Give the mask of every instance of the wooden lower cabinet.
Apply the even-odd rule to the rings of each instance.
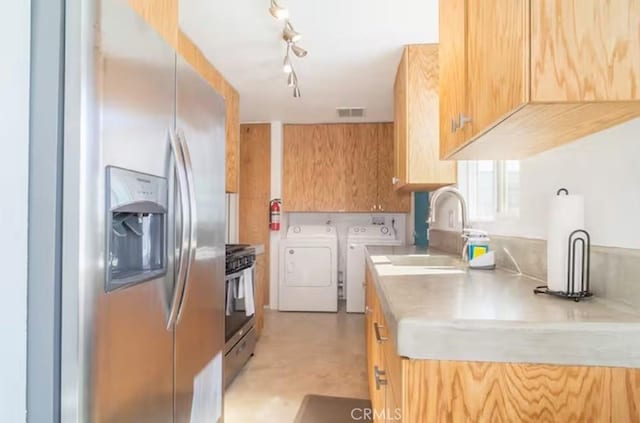
[[[366,286],[367,364],[374,421],[387,423],[488,422],[591,422],[640,423],[640,369],[576,366],[560,366],[539,364],[417,360],[398,356],[395,341],[387,329],[385,320],[375,288],[370,269],[367,265]],[[376,386],[376,367],[385,373],[377,378],[386,381],[385,385]],[[376,324],[378,328],[378,338],[376,338]]]

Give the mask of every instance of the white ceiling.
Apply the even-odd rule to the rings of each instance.
[[[393,83],[403,45],[414,43],[433,43],[438,41],[438,0],[281,0],[280,4],[289,8],[293,26],[305,37],[298,44],[310,52],[304,59],[292,58],[300,83],[302,98],[294,99],[281,67],[286,46],[281,39],[283,22],[275,20],[268,12],[269,0],[180,0],[180,24],[182,29],[202,50],[207,57],[239,92],[241,103],[241,122],[281,121],[287,123],[311,123],[345,121],[337,118],[335,108],[340,107],[363,107],[367,109],[365,118],[357,121],[392,121]]]

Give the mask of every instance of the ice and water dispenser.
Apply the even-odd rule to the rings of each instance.
[[[106,273],[106,292],[127,286],[163,276],[167,270],[167,218],[168,206],[167,179],[110,166],[107,170],[106,180],[107,188],[106,220],[107,224]]]

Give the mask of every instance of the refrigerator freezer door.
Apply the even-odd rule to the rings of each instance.
[[[173,423],[173,387],[174,333],[166,327],[169,305],[174,283],[174,254],[168,253],[166,275],[107,293],[105,289],[105,266],[109,259],[105,251],[107,231],[106,217],[106,166],[114,166],[160,177],[168,182],[167,245],[174,246],[175,196],[173,160],[168,135],[174,124],[175,86],[175,53],[125,2],[108,0],[98,1],[66,0],[64,178],[62,283],[61,421],[76,423],[94,422],[109,423]]]
[[[185,149],[185,161],[189,169],[193,204],[193,252],[183,299],[179,313],[175,334],[175,361],[176,423],[190,423],[193,419],[214,423],[222,412],[222,352],[224,344],[224,280],[225,190],[225,104],[223,98],[182,59],[177,57],[177,130]]]

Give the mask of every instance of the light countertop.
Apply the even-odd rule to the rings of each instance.
[[[542,294],[534,295],[532,290],[544,282],[501,270],[471,270],[456,273],[421,275],[390,275],[385,257],[425,254],[426,250],[411,246],[401,247],[368,247],[367,265],[372,266],[375,283],[386,320],[396,344],[398,355],[420,359],[535,363],[613,366],[640,368],[640,311],[624,305],[596,297],[576,302]],[[429,254],[443,254],[433,251]]]

